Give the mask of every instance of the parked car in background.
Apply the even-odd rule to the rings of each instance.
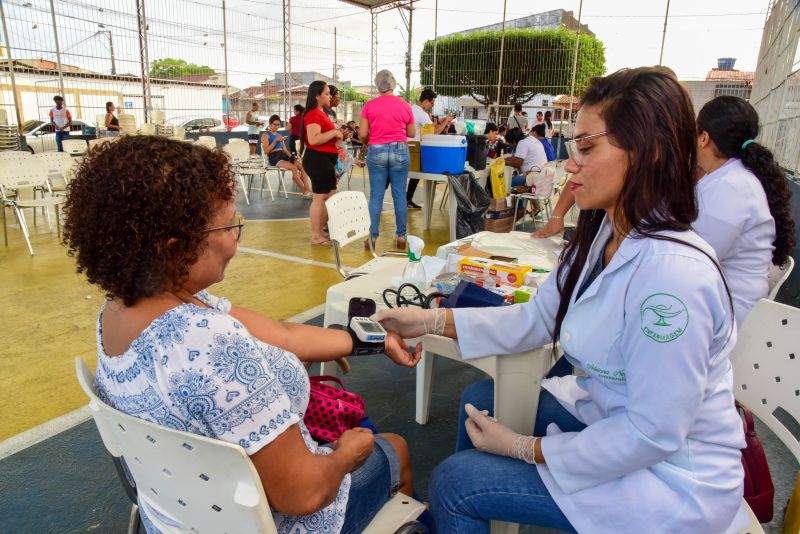
[[[169,118],[165,122],[173,126],[183,127],[187,132],[226,131],[221,120],[209,117],[187,116]]]
[[[229,129],[235,128],[241,124],[241,121],[236,113],[232,113],[230,114],[224,114],[222,118],[223,124]]]
[[[38,153],[50,151],[56,151],[55,134],[55,130],[52,123],[39,120],[30,120],[23,123],[22,129],[28,149],[32,153]],[[70,126],[70,132],[76,134],[81,134],[85,125],[84,121],[78,120],[73,120]]]

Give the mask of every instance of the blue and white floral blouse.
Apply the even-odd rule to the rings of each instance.
[[[332,449],[317,446],[303,422],[303,415],[308,405],[310,388],[305,368],[294,354],[254,338],[241,323],[227,313],[231,307],[227,301],[202,292],[196,296],[213,308],[184,304],[170,310],[153,321],[121,356],[109,357],[102,346],[101,310],[97,324],[98,363],[96,381],[99,396],[110,405],[128,414],[172,428],[215,438],[241,445],[250,456],[268,444],[292,425],[298,424],[307,448],[314,454],[329,455]],[[344,478],[335,501],[309,516],[291,516],[272,512],[279,534],[337,533],[342,529],[350,484],[350,474]],[[156,515],[155,510],[146,508],[145,515]]]

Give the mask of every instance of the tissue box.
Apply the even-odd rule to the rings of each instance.
[[[503,284],[518,287],[522,285],[525,279],[525,275],[532,270],[531,266],[512,264],[504,262],[500,262],[484,258],[466,257],[459,262],[459,271],[468,274],[480,277],[491,277]]]

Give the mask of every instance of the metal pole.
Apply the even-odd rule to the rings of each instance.
[[[18,99],[15,76],[14,66],[12,54],[12,47],[10,41],[10,35],[8,31],[6,18],[2,1],[0,1],[0,14],[6,46],[6,51],[12,87],[15,111],[17,120],[18,137],[22,138],[22,117],[20,111],[20,107]]]
[[[413,24],[413,0],[408,5],[409,16],[408,23],[408,35],[406,59],[406,93],[407,91],[406,99],[408,103],[412,103],[411,88],[411,67]]]
[[[116,68],[115,57],[112,32],[109,29],[107,32],[108,34],[110,51],[111,67],[111,74],[116,75],[117,73]]]
[[[52,19],[56,52],[59,80],[59,87],[60,93],[63,97],[65,95],[64,91],[63,74],[62,69],[62,65],[59,41],[56,20],[54,4],[54,0],[50,0],[51,15]]]
[[[570,93],[569,112],[568,120],[571,124],[572,118],[573,104],[576,81],[576,75],[579,46],[579,42],[581,27],[581,20],[583,0],[580,0],[579,7],[579,15],[577,21],[576,40],[572,71],[572,77]]]
[[[497,106],[496,117],[497,123],[501,124],[500,111],[501,87],[502,83],[503,58],[504,54],[504,43],[505,31],[506,15],[507,1],[504,0],[503,9],[503,17],[501,39],[499,61],[498,76],[496,106]]]
[[[377,48],[378,44],[377,37],[377,13],[370,9],[371,17],[371,93],[373,96],[376,94],[375,79],[377,72]]]
[[[667,0],[662,37],[660,52],[658,65],[662,65],[663,56],[665,40],[667,28],[670,0]]]
[[[337,59],[337,29],[338,28],[334,27],[334,55],[333,74],[333,78],[334,84],[337,84],[338,79],[337,78],[337,69],[338,71],[337,64],[338,66]]]
[[[222,0],[223,30],[224,65],[224,89],[225,107],[227,116],[226,127],[226,131],[231,131],[230,121],[231,117],[230,100],[228,74],[229,76],[228,65],[227,29],[226,4],[225,0]]]
[[[142,88],[144,104],[144,122],[148,124],[151,104],[150,91],[149,62],[147,46],[147,27],[144,0],[136,0],[137,13],[138,33],[140,49],[140,63],[142,78]]]
[[[291,9],[290,0],[283,0],[283,29],[284,37],[283,41],[284,55],[284,77],[283,81],[284,95],[283,103],[284,109],[284,117],[288,116],[289,110],[291,106],[291,95],[290,93],[291,85],[290,81],[291,71]]]
[[[435,35],[434,40],[433,61],[432,84],[432,88],[435,92],[436,84],[436,77],[437,55],[438,33],[438,0],[436,0],[435,5]]]

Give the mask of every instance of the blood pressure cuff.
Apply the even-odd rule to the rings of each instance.
[[[381,354],[385,352],[385,342],[367,342],[361,341],[353,330],[348,326],[334,324],[327,327],[333,329],[347,331],[351,338],[353,349],[350,356],[357,356],[377,354]]]
[[[447,308],[488,307],[500,306],[504,304],[504,298],[501,296],[473,283],[462,280],[449,297],[440,303],[440,307]]]

